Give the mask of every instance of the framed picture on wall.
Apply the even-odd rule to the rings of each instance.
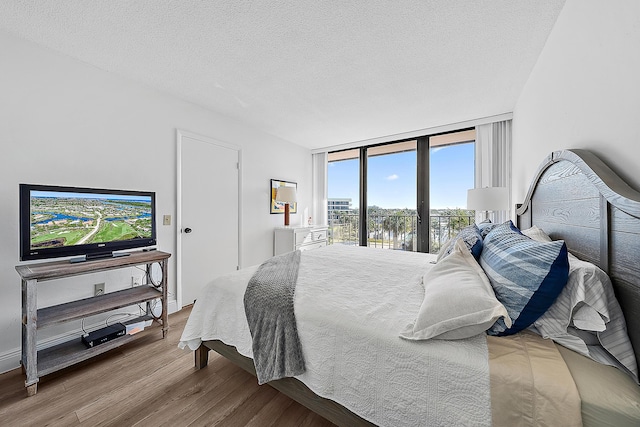
[[[278,202],[275,200],[276,196],[276,192],[278,187],[293,187],[297,191],[297,183],[281,180],[271,179],[270,194],[271,192],[270,213],[273,214],[283,214],[285,211],[285,207],[283,202]],[[292,203],[289,208],[291,214],[297,213],[297,203]]]

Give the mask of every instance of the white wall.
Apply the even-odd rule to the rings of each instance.
[[[17,366],[21,334],[20,318],[21,306],[20,281],[14,267],[19,263],[18,220],[18,183],[28,183],[130,189],[156,191],[158,215],[176,214],[176,127],[240,146],[243,150],[243,227],[242,258],[244,266],[257,264],[272,255],[273,227],[282,224],[282,215],[269,215],[270,178],[284,179],[298,182],[300,207],[311,206],[311,155],[309,150],[255,130],[205,109],[6,34],[0,31],[0,137],[2,144],[0,159],[0,325],[0,372]],[[109,273],[63,281],[44,282],[39,288],[39,307],[92,295],[94,283],[106,281],[107,291],[128,286],[130,274]],[[175,254],[175,226],[163,226],[158,223],[158,248]],[[170,263],[169,292],[175,300],[175,263]],[[52,337],[78,326],[44,330],[42,335]],[[298,215],[292,215],[292,224],[299,223]]]
[[[640,2],[633,0],[602,1],[596,0],[568,0],[558,19],[514,109],[513,130],[513,156],[514,200],[522,201],[527,191],[529,183],[543,158],[552,151],[567,148],[582,148],[592,150],[633,186],[640,190],[640,176],[637,172],[640,164],[640,56]]]

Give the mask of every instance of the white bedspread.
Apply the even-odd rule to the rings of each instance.
[[[305,373],[297,377],[318,395],[334,400],[364,418],[380,426],[491,426],[491,415],[487,337],[480,335],[466,340],[448,341],[439,340],[409,341],[399,338],[399,331],[414,319],[423,299],[422,275],[432,266],[433,255],[354,247],[330,246],[302,253],[295,298],[296,317],[307,369]],[[243,304],[244,290],[256,267],[252,267],[214,280],[197,300],[181,338],[180,347],[196,350],[202,341],[217,339],[236,347],[240,354],[251,357],[251,339]]]

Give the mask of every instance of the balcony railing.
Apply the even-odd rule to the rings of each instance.
[[[369,214],[368,221],[367,246],[374,248],[413,251],[417,251],[417,227],[418,221],[416,215],[396,214]],[[474,215],[455,216],[447,215],[430,215],[430,253],[437,253],[442,245],[462,229],[474,222]],[[359,245],[359,216],[355,214],[338,214],[334,211],[329,213],[329,228],[328,239],[330,244]]]

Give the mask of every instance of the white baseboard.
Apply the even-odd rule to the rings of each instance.
[[[4,373],[20,367],[21,348],[16,348],[2,354],[0,354],[0,373]],[[77,329],[52,337],[48,338],[39,342],[37,346],[38,350],[66,342],[72,339],[80,337],[82,334],[82,329]],[[177,300],[170,300],[168,303],[168,313],[170,314],[178,311]],[[102,321],[92,325],[85,325],[85,330],[92,330],[104,326]],[[137,318],[137,315],[132,316]]]

